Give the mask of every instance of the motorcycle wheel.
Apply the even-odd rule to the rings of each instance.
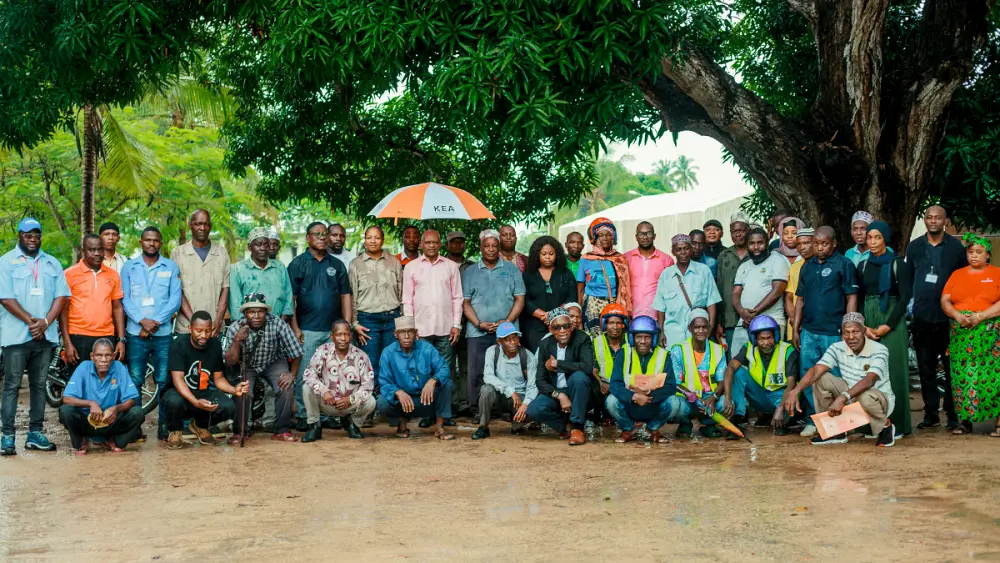
[[[64,387],[48,378],[45,383],[46,401],[47,405],[52,408],[60,408],[63,402],[63,393]]]
[[[50,408],[59,408],[63,402],[63,392],[65,387],[65,383],[69,380],[70,373],[61,356],[61,347],[56,349],[49,367],[49,372],[45,382],[46,398],[46,402]]]
[[[151,363],[147,365],[146,376],[140,389],[139,388],[142,409],[144,414],[148,414],[154,410],[158,406],[159,390],[155,380],[155,374],[154,367]]]

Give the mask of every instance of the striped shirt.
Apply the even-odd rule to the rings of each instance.
[[[837,342],[829,347],[818,364],[839,369],[840,375],[851,388],[860,381],[869,373],[874,373],[877,377],[873,388],[885,394],[888,400],[888,412],[892,412],[894,405],[894,397],[889,378],[889,349],[884,345],[866,338],[864,347],[858,354],[854,353],[844,341]]]

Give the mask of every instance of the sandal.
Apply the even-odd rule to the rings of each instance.
[[[973,432],[973,427],[971,421],[961,421],[958,426],[952,432],[953,435],[957,435],[970,434]]]
[[[126,451],[124,448],[119,447],[115,444],[112,442],[110,442],[106,444],[106,448],[109,452],[116,453],[122,453]]]
[[[660,444],[670,443],[670,439],[664,436],[658,431],[653,431],[650,435],[650,439],[651,443]]]
[[[996,425],[993,431],[988,434],[989,437],[996,438],[1000,438],[1000,424]]]
[[[289,432],[278,434],[272,434],[271,440],[280,441],[292,443],[300,441],[299,439]]]
[[[453,440],[457,437],[450,432],[444,431],[439,432],[435,432],[435,437],[440,440]]]
[[[397,432],[395,433],[395,437],[401,439],[408,439],[410,436],[410,431],[411,430],[407,429],[402,432]]]
[[[88,451],[86,445],[82,445],[80,449],[76,450],[74,450],[74,455],[78,457],[81,457],[87,455]]]

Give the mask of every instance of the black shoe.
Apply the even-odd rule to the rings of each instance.
[[[774,435],[777,436],[786,436],[790,434],[790,430],[787,427],[783,426],[779,426],[781,427],[776,427],[774,430]]]
[[[434,418],[430,417],[423,417],[418,424],[419,428],[425,429],[430,427],[434,425]]]
[[[894,425],[890,424],[890,425],[882,429],[879,434],[876,443],[876,447],[891,447],[895,444],[896,438]]]
[[[299,432],[307,432],[311,427],[304,418],[296,420],[295,430]]]
[[[343,427],[347,434],[350,439],[363,439],[364,436],[359,429],[353,422],[349,417],[342,417],[339,424]]]
[[[959,422],[955,420],[950,419],[947,421],[946,428],[947,430],[951,431],[959,427]]]
[[[917,425],[917,429],[927,429],[941,426],[940,425],[940,417],[925,417],[924,420]]]
[[[773,412],[771,413],[761,413],[757,418],[753,426],[759,428],[771,426],[771,422],[773,417]]]
[[[301,440],[302,443],[307,443],[316,441],[322,439],[322,424],[318,422],[311,425],[307,425],[307,429],[304,435]]]
[[[730,422],[737,426],[741,426],[747,423],[748,420],[745,414],[736,414],[731,418]]]
[[[212,434],[214,438],[225,438],[226,432],[222,431],[218,425],[212,425],[206,430]]]
[[[811,439],[811,444],[815,446],[819,446],[848,443],[848,439],[846,433],[841,433],[824,440],[821,436],[817,435]]]
[[[341,421],[335,418],[328,418],[321,421],[321,424],[324,429],[338,430],[344,427]]]
[[[167,423],[163,422],[158,424],[157,437],[159,441],[166,441],[169,435],[169,432],[166,424]]]
[[[517,436],[521,436],[525,435],[527,429],[526,425],[521,424],[517,426],[511,425],[511,434]]]
[[[471,438],[474,440],[481,440],[490,437],[491,434],[488,426],[479,426],[473,434]]]
[[[443,426],[448,427],[454,427],[458,425],[453,421],[453,419],[452,418],[445,418],[443,422]]]

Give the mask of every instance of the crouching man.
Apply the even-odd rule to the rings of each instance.
[[[802,391],[812,385],[816,412],[826,411],[832,416],[838,416],[847,404],[857,400],[869,418],[872,434],[877,437],[876,447],[892,447],[895,441],[895,428],[887,416],[894,408],[895,399],[890,385],[888,364],[889,352],[886,346],[866,338],[863,314],[851,312],[844,315],[842,325],[842,340],[830,346],[817,364],[810,369],[784,400],[785,411],[791,413],[800,411],[798,397]],[[823,440],[818,434],[810,442],[814,445],[847,443],[847,434],[839,434]],[[839,369],[841,378],[831,374],[830,369]]]
[[[235,403],[227,394],[240,397],[248,391],[248,382],[243,382],[234,387],[224,376],[224,364],[222,348],[218,338],[212,336],[214,325],[211,315],[207,311],[199,310],[192,314],[189,326],[189,334],[179,334],[171,344],[168,368],[170,375],[162,397],[168,433],[166,447],[170,449],[180,449],[184,446],[182,432],[185,420],[189,420],[188,427],[202,445],[214,445],[217,441],[207,429],[213,424],[237,418]]]
[[[633,320],[629,330],[631,343],[627,351],[616,355],[611,376],[610,393],[605,402],[607,410],[615,420],[621,433],[615,442],[626,443],[635,439],[635,421],[645,422],[653,443],[667,443],[667,439],[661,436],[659,430],[671,416],[671,406],[668,399],[676,393],[676,383],[672,377],[667,377],[669,355],[666,349],[657,345],[658,330],[656,320],[648,316],[639,316]],[[636,380],[641,375],[641,382]]]
[[[435,347],[426,341],[417,339],[417,329],[414,316],[403,316],[395,319],[395,335],[398,340],[385,348],[380,359],[380,396],[377,401],[378,410],[388,419],[390,425],[397,425],[395,436],[399,438],[409,438],[408,420],[413,417],[436,417],[433,427],[436,438],[443,440],[453,440],[456,436],[444,429],[444,421],[452,416],[451,405],[454,386],[450,378],[449,367]]]
[[[86,455],[89,438],[95,436],[103,437],[107,448],[114,452],[122,452],[128,444],[139,440],[144,416],[141,407],[136,404],[139,394],[124,364],[114,360],[115,348],[110,339],[102,338],[94,343],[89,361],[82,361],[74,372],[64,391],[63,402],[59,412],[60,421],[66,428],[76,455]]]
[[[341,426],[351,439],[363,439],[360,427],[377,406],[373,395],[374,387],[373,368],[366,353],[351,344],[352,332],[350,324],[346,320],[340,319],[333,323],[331,342],[319,346],[304,372],[304,380],[302,392],[306,410],[308,429],[301,442],[307,443],[322,439],[321,415],[340,417]]]
[[[537,366],[535,356],[520,344],[521,333],[513,323],[504,322],[499,324],[496,330],[496,344],[486,350],[484,368],[484,386],[480,389],[479,404],[480,426],[472,436],[472,440],[480,440],[490,436],[489,422],[494,408],[512,414],[511,434],[522,435],[524,431],[523,423],[527,420],[527,408],[537,396],[536,377]]]
[[[693,425],[690,419],[699,409],[695,401],[700,401],[707,410],[701,417],[701,434],[709,438],[717,438],[723,436],[712,417],[716,410],[727,412],[732,408],[731,404],[727,405],[723,390],[724,373],[726,366],[724,348],[708,339],[710,328],[709,313],[703,309],[692,309],[689,316],[689,331],[692,335],[686,340],[673,346],[670,353],[670,372],[674,377],[676,386],[684,385],[687,391],[680,391],[668,400],[671,405],[671,415],[669,421],[679,424],[676,436],[690,438],[693,430]]]

